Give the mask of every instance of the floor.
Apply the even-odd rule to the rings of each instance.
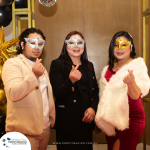
[[[105,144],[94,144],[93,146],[93,150],[107,150],[107,145]],[[48,145],[48,146],[47,150],[57,150],[56,147],[56,145]],[[143,150],[143,145],[141,142],[139,145],[138,143],[137,150]],[[147,145],[146,150],[150,150],[150,146]]]

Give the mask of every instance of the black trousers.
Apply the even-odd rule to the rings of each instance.
[[[88,123],[81,122],[80,126],[77,131],[76,135],[73,137],[69,137],[66,135],[62,135],[61,132],[56,130],[56,138],[57,150],[93,150],[92,137],[92,132],[90,124]]]

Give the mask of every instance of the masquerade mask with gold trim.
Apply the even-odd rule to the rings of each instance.
[[[65,42],[68,46],[72,48],[76,47],[80,47],[79,48],[83,46],[85,42],[84,41],[83,39],[78,37],[79,36],[75,36],[75,37],[68,40],[65,40]]]
[[[27,43],[29,47],[34,48],[43,49],[45,41],[46,40],[41,39],[38,35],[37,37],[31,38],[24,38]]]
[[[115,41],[114,49],[116,50],[121,49],[121,50],[126,49],[129,47],[130,47],[131,43],[132,42],[125,40],[119,39]]]

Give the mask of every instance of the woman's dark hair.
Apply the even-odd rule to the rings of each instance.
[[[67,48],[67,44],[65,42],[64,40],[64,42],[63,47],[60,55],[59,58],[60,59],[67,63],[68,64],[73,65],[73,63],[69,55],[68,56]],[[90,71],[92,70],[91,65],[90,65],[88,60],[86,47],[86,43],[84,43],[84,51],[81,56],[81,61],[83,61],[87,66]],[[80,35],[82,39],[84,39],[83,35],[79,32],[77,31],[73,31],[71,32],[66,36],[65,40],[66,40],[71,39],[69,38],[73,35],[77,35],[76,34]]]
[[[24,42],[24,47],[26,42],[24,38],[28,38],[28,35],[32,33],[36,33],[41,35],[45,41],[45,37],[43,33],[40,29],[33,28],[29,28],[25,30],[20,34],[19,39],[20,40],[19,43],[19,47],[17,49],[18,53],[17,51],[17,54],[22,54],[23,50],[21,46],[21,42]]]
[[[133,58],[136,56],[136,53],[134,44],[133,39],[129,33],[124,31],[120,31],[116,33],[113,37],[110,44],[109,49],[109,69],[112,69],[114,66],[114,62],[117,62],[118,61],[116,57],[114,55],[114,48],[115,42],[117,38],[122,36],[126,38],[127,40],[131,42],[132,46],[132,50],[130,54],[130,57]]]

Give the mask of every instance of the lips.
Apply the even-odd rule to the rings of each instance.
[[[117,55],[123,55],[125,53],[119,52],[117,52]]]
[[[73,52],[77,53],[81,51],[79,50],[73,50]]]
[[[40,53],[38,52],[32,52],[37,55],[38,54]]]

